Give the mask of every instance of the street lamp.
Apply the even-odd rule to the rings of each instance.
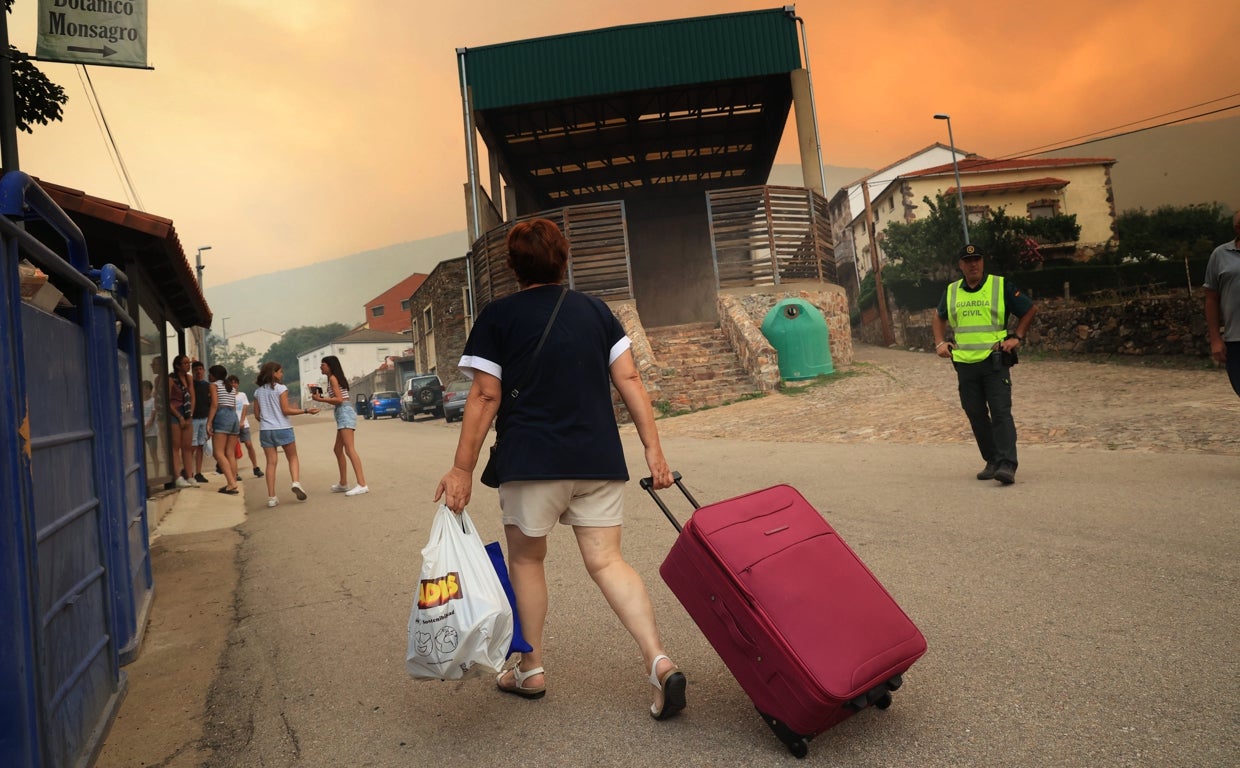
[[[212,245],[197,247],[196,262],[196,271],[200,290],[205,298],[205,292],[203,288],[203,271],[205,268],[202,263],[202,252],[211,249]],[[203,333],[199,339],[202,344],[202,352],[205,364],[210,366],[210,353],[207,333]]]
[[[222,326],[222,334],[225,350],[226,355],[229,350],[229,346],[227,332],[227,320],[230,319],[230,315],[225,317],[221,318]]]
[[[202,263],[202,251],[211,250],[212,246],[208,245],[208,246],[197,247],[196,262],[196,269],[198,281],[201,289],[202,285],[202,273],[205,268]]]
[[[957,194],[964,235],[964,241],[965,245],[970,245],[967,216],[967,212],[965,208],[956,152],[952,132],[950,115],[939,113],[932,116],[937,120],[946,120],[949,134],[949,143],[952,155],[952,163],[955,176]]]

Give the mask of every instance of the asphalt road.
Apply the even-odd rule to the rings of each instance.
[[[1024,446],[1018,484],[1008,487],[975,481],[976,450],[967,445],[785,443],[676,437],[665,439],[666,453],[702,503],[779,483],[791,483],[825,514],[924,631],[930,650],[910,671],[890,710],[865,712],[814,740],[804,764],[838,766],[1234,766],[1240,747],[1238,625],[1240,468],[1234,455],[1152,453]],[[651,691],[637,651],[585,573],[568,530],[552,534],[548,571],[551,595],[546,654],[548,696],[533,703],[499,694],[487,678],[455,683],[413,681],[403,672],[407,620],[432,515],[433,486],[449,465],[459,427],[439,421],[365,421],[356,434],[372,493],[351,499],[327,492],[335,477],[330,417],[319,416],[296,426],[308,502],[292,501],[281,465],[281,506],[267,510],[260,480],[248,480],[232,629],[209,691],[197,765],[221,768],[265,766],[459,766],[463,765],[774,766],[792,761],[657,574],[675,532],[634,482],[626,493],[625,554],[647,581],[669,652],[689,677],[689,708],[676,720],[655,723],[646,713]],[[479,486],[470,510],[485,540],[501,539],[496,492]],[[631,429],[624,439],[634,477],[645,467]]]

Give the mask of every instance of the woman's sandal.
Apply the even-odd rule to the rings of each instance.
[[[503,692],[510,693],[528,699],[540,699],[546,694],[545,684],[537,687],[525,687],[524,682],[531,677],[545,673],[543,667],[537,667],[523,673],[518,666],[500,673],[496,679],[497,688]],[[504,676],[510,671],[513,675],[513,685],[504,685]]]
[[[659,660],[671,659],[664,655],[658,655],[652,663],[651,672],[649,679],[650,683],[663,692],[664,701],[661,709],[652,703],[650,710],[651,716],[657,720],[668,719],[686,707],[686,695],[687,679],[674,665],[660,677],[656,673]]]

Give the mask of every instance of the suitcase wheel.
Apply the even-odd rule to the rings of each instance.
[[[892,697],[889,692],[878,699],[873,705],[880,710],[885,710],[889,708],[893,701]]]
[[[759,710],[760,716],[776,736],[788,749],[793,756],[799,759],[805,758],[808,753],[808,738],[793,731],[781,721],[764,713]]]

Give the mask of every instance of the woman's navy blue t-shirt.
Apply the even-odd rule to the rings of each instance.
[[[620,323],[601,300],[569,290],[531,373],[529,362],[563,288],[555,284],[526,289],[489,303],[479,315],[467,341],[458,369],[471,379],[477,370],[499,377],[504,398],[509,398],[513,386],[520,385],[519,396],[501,408],[497,432],[496,470],[499,482],[559,479],[629,479],[611,399],[610,366],[631,344]]]

